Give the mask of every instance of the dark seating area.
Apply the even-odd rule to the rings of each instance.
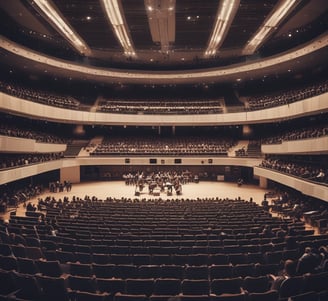
[[[169,100],[133,100],[129,101],[123,100],[106,100],[102,101],[99,105],[99,111],[104,112],[114,113],[129,114],[214,114],[223,113],[224,109],[224,106],[219,99],[217,100],[201,100],[203,101],[189,99],[191,100],[181,99]]]
[[[267,155],[260,165],[262,167],[275,170],[279,172],[298,177],[304,180],[322,184],[326,186],[328,182],[327,164],[325,156],[320,156],[320,155],[313,157],[301,156],[293,155],[295,156],[281,155]]]
[[[259,110],[279,106],[288,104],[318,95],[328,92],[328,84],[327,80],[322,82],[319,82],[312,85],[305,86],[300,88],[288,89],[284,91],[276,91],[271,94],[254,96],[250,97],[245,105],[248,110]]]
[[[71,131],[71,125],[64,125],[47,121],[32,119],[24,117],[16,116],[11,115],[6,113],[0,113],[1,122],[0,129],[0,136],[4,136],[16,138],[19,138],[35,140],[36,143],[44,143],[49,144],[48,148],[52,148],[52,144],[61,144],[66,145],[72,141],[70,136],[66,135]],[[24,148],[21,148],[19,153],[25,153]],[[11,144],[15,143],[13,138]],[[1,137],[2,141],[6,137]],[[1,152],[4,153],[4,150]]]
[[[286,218],[274,217],[257,204],[239,199],[202,199],[170,200],[152,199],[146,200],[109,198],[102,200],[87,197],[63,202],[54,199],[42,201],[46,209],[44,214],[25,216],[11,215],[9,222],[1,224],[0,263],[1,283],[7,283],[0,290],[0,294],[18,300],[147,300],[236,300],[274,300],[285,301],[289,296],[282,296],[279,291],[271,291],[272,275],[277,276],[283,272],[283,263],[287,260],[299,261],[307,248],[324,251],[328,244],[328,235],[316,235],[306,230],[304,222]],[[296,275],[304,284],[298,292],[304,294],[310,292],[317,300],[324,301],[318,296],[324,296],[326,288],[317,284],[328,280],[328,267],[320,262],[313,273]],[[269,227],[272,232],[263,231]],[[292,238],[294,245],[289,243]]]
[[[130,136],[128,137],[111,137],[105,138],[101,144],[97,146],[95,150],[89,154],[94,156],[111,155],[139,155],[143,156],[152,155],[169,155],[173,156],[194,155],[201,155],[205,154],[210,155],[218,155],[227,156],[227,152],[236,142],[230,138],[228,139],[220,137],[217,138],[213,137],[183,137],[161,138],[159,140],[157,136],[151,137]]]
[[[36,142],[49,143],[56,143],[65,144],[66,142],[65,140],[57,136],[47,133],[39,131],[35,131],[24,128],[20,128],[16,126],[6,125],[2,123],[0,126],[0,135],[19,138],[32,139],[38,141]]]
[[[261,142],[263,144],[279,144],[285,141],[290,141],[306,139],[314,139],[326,136],[328,135],[328,127],[327,125],[321,126],[319,125],[315,127],[301,128],[296,129],[287,131],[286,132],[276,136],[272,136],[267,138],[262,139]]]
[[[325,233],[327,229],[328,225],[328,206],[326,202],[322,200],[316,199],[312,197],[306,197],[299,193],[292,191],[285,191],[280,193],[278,192],[271,200],[270,209],[272,213],[282,217],[291,217],[297,220],[303,220],[309,225],[317,229],[321,233]],[[279,191],[279,188],[276,190]]]
[[[14,184],[10,183],[6,185],[2,185],[0,192],[0,213],[12,210],[16,210],[16,209],[20,204],[28,202],[30,199],[39,195],[44,191],[44,187],[40,184],[35,183],[35,185],[19,185],[18,183]]]
[[[2,158],[0,160],[0,169],[16,168],[33,164],[40,164],[40,163],[54,160],[58,160],[62,158],[63,157],[63,153],[61,152],[60,153],[56,153],[34,154],[2,154]]]
[[[67,95],[63,95],[52,93],[48,91],[37,90],[30,87],[20,85],[13,83],[7,83],[0,80],[0,90],[5,93],[16,97],[25,99],[41,103],[48,105],[70,109],[80,109],[80,102],[72,96]]]

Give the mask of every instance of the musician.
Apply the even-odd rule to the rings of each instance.
[[[172,193],[173,185],[171,182],[166,182],[165,186],[166,186],[168,192]]]
[[[199,183],[199,176],[198,175],[194,175],[194,183]]]
[[[175,190],[177,195],[181,195],[182,193],[182,186],[179,182],[178,184],[174,186]]]
[[[164,192],[165,187],[164,182],[164,181],[161,177],[159,178],[158,178],[156,182],[157,182],[157,184],[159,187],[161,192]]]
[[[155,181],[151,181],[148,186],[149,194],[152,194],[154,190],[157,186],[157,183]]]
[[[141,192],[143,190],[144,186],[144,181],[141,179],[139,179],[137,183],[138,188],[139,186],[139,191]]]

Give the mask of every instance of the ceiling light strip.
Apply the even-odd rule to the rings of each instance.
[[[170,43],[173,43],[175,40],[175,22],[176,0],[144,0],[145,9],[147,13],[149,26],[153,43],[161,43],[161,50],[164,54],[169,52]]]
[[[204,54],[206,57],[215,55],[222,44],[227,33],[229,29],[229,25],[231,24],[234,17],[237,11],[239,6],[240,0],[222,0],[220,3],[212,32],[206,50]]]
[[[114,32],[123,49],[124,49],[124,54],[130,56],[135,56],[136,54],[130,37],[129,37],[127,24],[124,20],[118,0],[101,0],[101,2],[108,18],[114,30]]]
[[[267,17],[262,25],[248,42],[242,51],[242,55],[249,55],[253,54],[276,29],[279,23],[281,23],[283,19],[285,19],[298,4],[299,0],[281,0],[274,9],[272,13]]]
[[[55,28],[58,31],[63,35],[65,39],[69,41],[72,46],[80,53],[87,56],[91,56],[91,50],[87,44],[83,40],[73,29],[63,18],[56,9],[54,4],[49,0],[33,0],[32,5],[35,4],[37,5],[38,11],[41,11],[41,14],[45,15],[51,22],[51,23]]]

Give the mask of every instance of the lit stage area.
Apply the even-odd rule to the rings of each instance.
[[[93,182],[73,184],[72,189],[70,192],[44,193],[43,196],[52,195],[59,198],[76,196],[82,198],[86,195],[90,196],[94,196],[100,199],[106,199],[107,197],[122,198],[122,197],[126,198],[147,199],[152,198],[173,199],[183,199],[190,198],[188,199],[203,198],[234,198],[239,197],[243,199],[248,200],[252,197],[255,202],[260,204],[263,200],[264,194],[267,190],[262,189],[255,185],[247,185],[245,184],[240,187],[235,183],[221,182],[200,181],[199,183],[190,183],[182,185],[182,195],[177,195],[173,189],[172,196],[167,196],[166,190],[160,193],[160,196],[153,196],[148,193],[148,186],[146,185],[140,193],[140,196],[135,196],[136,187],[133,185],[126,185],[124,181],[102,181],[100,182]]]
[[[152,198],[173,199],[183,199],[190,198],[188,199],[203,198],[234,198],[239,197],[243,199],[248,200],[252,197],[255,202],[260,204],[263,200],[264,194],[267,190],[262,189],[255,185],[247,185],[245,184],[240,187],[235,183],[225,182],[200,181],[199,183],[190,183],[182,185],[182,195],[177,195],[173,189],[172,196],[167,196],[166,190],[158,196],[149,195],[147,184],[140,193],[140,196],[135,196],[136,187],[132,185],[126,185],[124,181],[102,181],[100,182],[93,182],[74,184],[72,190],[69,192],[66,191],[52,194],[57,198],[61,198],[65,196],[71,197],[75,195],[82,198],[86,195],[95,196],[99,199],[105,199],[108,197],[122,198],[120,197],[128,198],[147,199]]]
[[[88,182],[73,184],[71,191],[67,192],[67,191],[51,193],[47,190],[41,195],[29,200],[33,204],[37,204],[39,198],[44,198],[48,196],[53,196],[57,199],[63,199],[66,195],[70,200],[73,196],[83,198],[87,195],[91,197],[94,196],[100,199],[105,199],[108,197],[118,198],[143,199],[153,199],[160,198],[165,200],[168,199],[185,199],[208,198],[227,198],[234,199],[240,197],[241,199],[248,200],[252,198],[255,203],[261,204],[265,193],[269,190],[262,189],[255,185],[250,185],[244,184],[239,187],[237,183],[227,182],[221,182],[201,181],[198,183],[190,183],[182,185],[182,195],[177,195],[174,190],[172,196],[167,196],[166,190],[158,196],[153,196],[148,193],[148,186],[144,187],[139,196],[135,196],[136,187],[132,185],[126,185],[124,181],[100,181],[98,182]],[[17,210],[16,215],[25,215],[25,209],[21,204]],[[1,216],[5,219],[9,217],[9,212]]]

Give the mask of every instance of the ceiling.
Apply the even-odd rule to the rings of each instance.
[[[105,12],[100,0],[52,0],[55,9],[85,43],[90,51],[86,54],[76,49],[36,6],[33,0],[0,1],[1,31],[2,36],[35,51],[77,63],[104,68],[113,68],[117,70],[178,71],[192,71],[209,68],[220,68],[273,56],[307,43],[318,36],[327,33],[328,25],[328,0],[299,0],[288,15],[275,26],[255,51],[245,54],[243,50],[250,39],[261,27],[266,18],[270,16],[281,0],[238,0],[235,13],[227,22],[227,29],[213,55],[205,55],[215,23],[218,18],[218,12],[222,0],[121,0],[119,4],[127,33],[134,51],[133,55],[127,54]],[[1,64],[14,65],[18,68],[30,68],[28,60],[19,58],[2,50],[1,52],[6,54],[5,59],[0,59]],[[149,8],[150,4],[159,6],[151,17]],[[327,63],[327,59],[317,54],[316,65],[320,60]],[[313,59],[304,60],[304,65],[313,63]],[[165,14],[161,7],[169,7]],[[33,65],[41,70],[43,66]]]

